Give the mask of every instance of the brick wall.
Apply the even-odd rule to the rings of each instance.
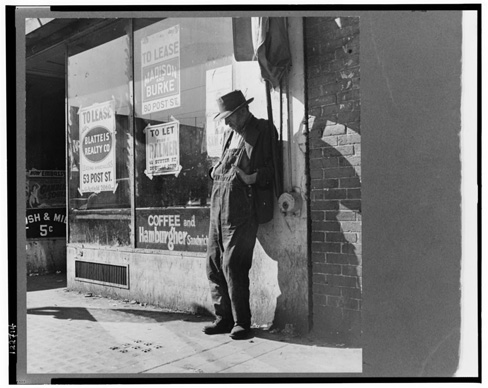
[[[313,329],[316,334],[323,334],[350,343],[358,343],[361,331],[362,240],[361,225],[361,162],[359,56],[359,18],[307,18],[305,24],[308,113],[316,118],[310,128],[309,147],[311,190],[313,314]]]

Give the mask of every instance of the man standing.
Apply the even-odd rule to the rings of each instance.
[[[248,106],[254,99],[246,100],[241,91],[236,90],[221,97],[217,100],[220,112],[214,120],[223,120],[231,128],[224,135],[222,158],[210,171],[210,177],[214,180],[211,199],[209,235],[207,250],[207,273],[216,320],[210,325],[204,327],[204,333],[209,334],[230,333],[231,339],[246,339],[250,333],[251,319],[249,296],[249,275],[258,226],[271,220],[273,216],[273,185],[275,180],[277,145],[277,133],[275,127],[266,120],[255,118],[250,112]]]

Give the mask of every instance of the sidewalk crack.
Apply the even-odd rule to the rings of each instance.
[[[286,344],[282,346],[274,349],[272,349],[255,357],[251,357],[248,359],[244,361],[240,362],[228,367],[221,370],[217,373],[221,373],[238,365],[241,365],[247,362],[251,359],[257,359],[265,355],[275,351],[278,350],[285,348],[285,347],[289,345]]]
[[[173,363],[181,361],[189,357],[191,357],[195,355],[195,353],[192,353],[192,354],[173,360],[170,361],[151,368],[149,368],[138,373],[145,373],[163,366],[173,364]],[[211,350],[217,349],[232,342],[233,341],[227,341],[227,342],[217,345],[217,346],[205,349],[197,354],[201,354],[207,352]]]

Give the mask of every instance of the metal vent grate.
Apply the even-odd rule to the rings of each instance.
[[[126,266],[115,265],[75,260],[75,280],[100,284],[109,286],[125,288],[129,288],[128,277],[128,265]]]

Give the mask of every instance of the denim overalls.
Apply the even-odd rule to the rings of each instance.
[[[250,174],[250,161],[246,153],[243,138],[236,150],[227,148],[224,152],[221,163],[215,167],[211,203],[209,234],[207,250],[207,274],[209,281],[212,300],[217,318],[246,327],[250,327],[251,319],[249,300],[249,275],[258,226],[254,206],[253,190],[251,185],[245,185],[237,175],[233,165],[237,164],[246,174]]]

